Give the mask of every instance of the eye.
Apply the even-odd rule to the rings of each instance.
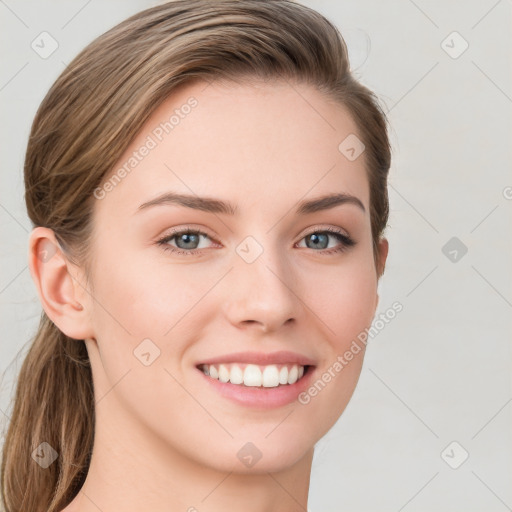
[[[344,251],[350,247],[354,246],[356,242],[342,231],[335,228],[328,228],[323,230],[318,230],[308,233],[302,240],[306,240],[306,247],[315,249],[319,248],[322,250],[317,252],[322,252],[328,254],[336,253]],[[329,238],[334,238],[341,244],[338,246],[329,248]]]
[[[199,230],[193,230],[189,229],[174,231],[172,235],[165,236],[156,243],[165,250],[178,254],[185,255],[193,255],[202,248],[197,245],[201,243],[201,238],[211,238],[208,234]],[[174,240],[175,239],[176,246],[170,245],[170,242]]]
[[[194,255],[199,253],[206,247],[200,247],[202,239],[212,239],[208,234],[200,230],[188,229],[177,230],[172,233],[158,240],[157,244],[167,251],[181,255]],[[306,247],[325,254],[330,254],[344,251],[356,244],[354,240],[340,230],[333,228],[313,231],[306,235],[302,240],[306,240]],[[334,247],[329,247],[329,238],[339,241],[339,245]],[[175,245],[170,243],[174,241]]]

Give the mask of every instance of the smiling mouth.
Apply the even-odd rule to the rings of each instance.
[[[238,363],[227,363],[223,364],[201,364],[196,367],[211,378],[221,382],[248,387],[257,387],[272,388],[291,385],[302,379],[312,367],[308,365],[304,366],[296,364],[283,364],[261,365]]]

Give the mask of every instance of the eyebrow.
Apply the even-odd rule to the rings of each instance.
[[[150,207],[161,205],[171,205],[175,204],[186,207],[212,213],[218,213],[236,216],[239,212],[238,207],[232,203],[208,197],[201,197],[192,195],[167,192],[155,198],[140,205],[137,211],[141,211]],[[311,200],[306,200],[299,203],[296,209],[296,214],[301,215],[305,215],[324,210],[330,209],[343,204],[353,204],[365,212],[367,212],[361,200],[354,196],[343,193],[325,195]]]

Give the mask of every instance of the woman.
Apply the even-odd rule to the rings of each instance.
[[[391,163],[386,121],[374,94],[351,77],[345,43],[336,28],[317,12],[288,0],[178,0],[140,12],[96,39],[75,58],[51,88],[39,108],[32,127],[25,162],[26,205],[34,227],[29,239],[29,265],[43,308],[40,326],[20,373],[2,460],[2,493],[6,512],[22,511],[197,510],[305,511],[314,445],[335,424],[350,400],[360,373],[365,348],[350,349],[372,322],[378,304],[377,283],[384,270],[389,245],[383,235],[388,217],[387,175]]]

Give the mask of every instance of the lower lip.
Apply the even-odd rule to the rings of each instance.
[[[299,394],[307,389],[314,373],[315,367],[310,366],[301,379],[294,384],[282,385],[275,387],[253,387],[220,382],[219,380],[206,375],[202,370],[196,368],[211,387],[223,396],[241,405],[265,409],[277,408],[291,403],[297,400]]]

